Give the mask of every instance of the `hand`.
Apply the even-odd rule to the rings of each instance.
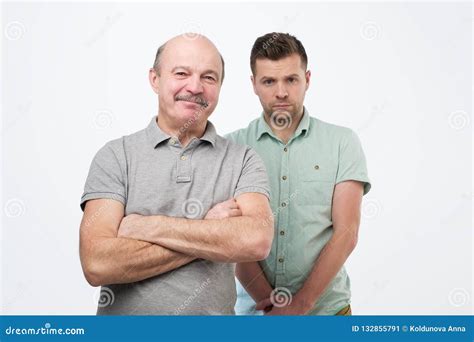
[[[290,304],[290,305],[285,306],[281,307],[277,307],[273,306],[273,308],[264,314],[270,316],[275,315],[286,315],[284,316],[293,315],[305,315],[309,312],[303,309]]]
[[[221,202],[217,204],[208,211],[204,219],[223,219],[233,217],[242,216],[242,213],[235,199],[231,197],[231,199]]]
[[[258,302],[255,309],[258,310],[262,311],[263,310],[265,314],[272,310],[273,306],[273,303],[269,297]]]
[[[124,217],[123,217],[119,227],[118,233],[118,237],[133,238],[134,238],[134,234],[132,234],[137,232],[138,225],[140,221],[144,216],[137,214],[131,214]]]
[[[313,305],[311,305],[308,301],[303,299],[297,295],[293,296],[291,301],[288,305],[280,306],[278,303],[274,304],[271,298],[267,298],[257,303],[256,310],[264,310],[265,315],[305,315],[309,313],[313,309]]]

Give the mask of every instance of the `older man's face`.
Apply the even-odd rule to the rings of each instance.
[[[167,43],[160,60],[159,77],[158,76],[159,114],[166,116],[168,120],[180,124],[191,121],[204,122],[216,107],[221,86],[222,70],[222,63],[218,52],[214,45],[204,38],[199,37],[193,40],[181,37]]]

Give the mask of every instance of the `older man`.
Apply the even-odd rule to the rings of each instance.
[[[263,157],[269,176],[272,194],[271,205],[275,218],[275,237],[269,257],[260,262],[244,262],[237,265],[236,273],[245,290],[241,286],[236,311],[241,314],[252,314],[261,309],[272,315],[300,315],[307,314],[330,315],[350,315],[350,280],[343,265],[356,246],[360,217],[361,197],[370,190],[364,154],[357,136],[352,130],[325,122],[310,116],[304,105],[304,98],[310,83],[311,74],[307,67],[307,56],[301,41],[288,34],[273,32],[260,37],[254,43],[250,58],[252,75],[251,79],[255,94],[259,97],[263,110],[261,117],[251,122],[248,127],[232,133],[227,137],[237,142],[251,146]]]
[[[103,300],[99,300],[98,314],[152,315],[157,314],[232,314],[235,301],[234,263],[262,260],[268,255],[273,235],[272,225],[268,225],[268,219],[272,217],[269,205],[269,186],[263,162],[252,149],[228,141],[218,135],[208,118],[216,107],[224,74],[224,62],[216,47],[204,36],[189,40],[185,34],[170,40],[158,49],[154,65],[149,72],[150,83],[159,100],[158,114],[145,129],[110,142],[100,149],[92,162],[81,201],[84,214],[80,229],[80,256],[85,277],[92,286],[102,286]]]

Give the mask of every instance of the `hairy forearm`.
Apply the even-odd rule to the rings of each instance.
[[[236,275],[242,285],[253,299],[257,303],[262,300],[270,297],[271,293],[273,289],[267,279],[263,271],[258,262],[250,262],[246,263],[238,263],[236,266]]]
[[[273,235],[272,226],[267,223],[265,219],[246,216],[234,217],[224,219],[206,220],[192,220],[180,218],[161,216],[145,216],[135,221],[135,226],[129,230],[126,236],[156,244],[186,254],[213,261],[224,262],[241,262],[261,260],[267,257]]]
[[[88,244],[88,251],[81,246],[81,259],[87,280],[91,285],[96,286],[111,284],[129,283],[138,281],[162,274],[182,266],[194,260],[195,257],[164,248],[147,242],[124,238],[108,238],[95,238],[93,243]]]
[[[343,231],[339,232],[335,232],[332,237],[321,252],[310,274],[297,294],[299,300],[307,303],[310,308],[316,303],[326,288],[340,270],[355,247],[356,242],[353,235],[346,232],[348,231]]]

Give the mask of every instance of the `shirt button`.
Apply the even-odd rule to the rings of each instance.
[[[284,257],[283,259],[282,257],[277,260],[281,263],[285,262],[284,261]]]
[[[180,159],[184,161],[185,159],[186,161],[186,156],[181,156],[181,158]]]
[[[281,204],[282,207],[286,207],[286,202],[284,202],[282,203]]]
[[[176,141],[174,139],[170,139],[169,143],[172,145],[174,145]]]
[[[281,230],[280,233],[281,236],[285,235],[285,234],[284,230]]]
[[[282,176],[282,179],[285,180],[287,179],[287,176]]]
[[[288,150],[289,149],[285,147],[284,150],[284,152],[287,152]]]
[[[314,168],[315,170],[319,170],[319,165],[315,165]]]

